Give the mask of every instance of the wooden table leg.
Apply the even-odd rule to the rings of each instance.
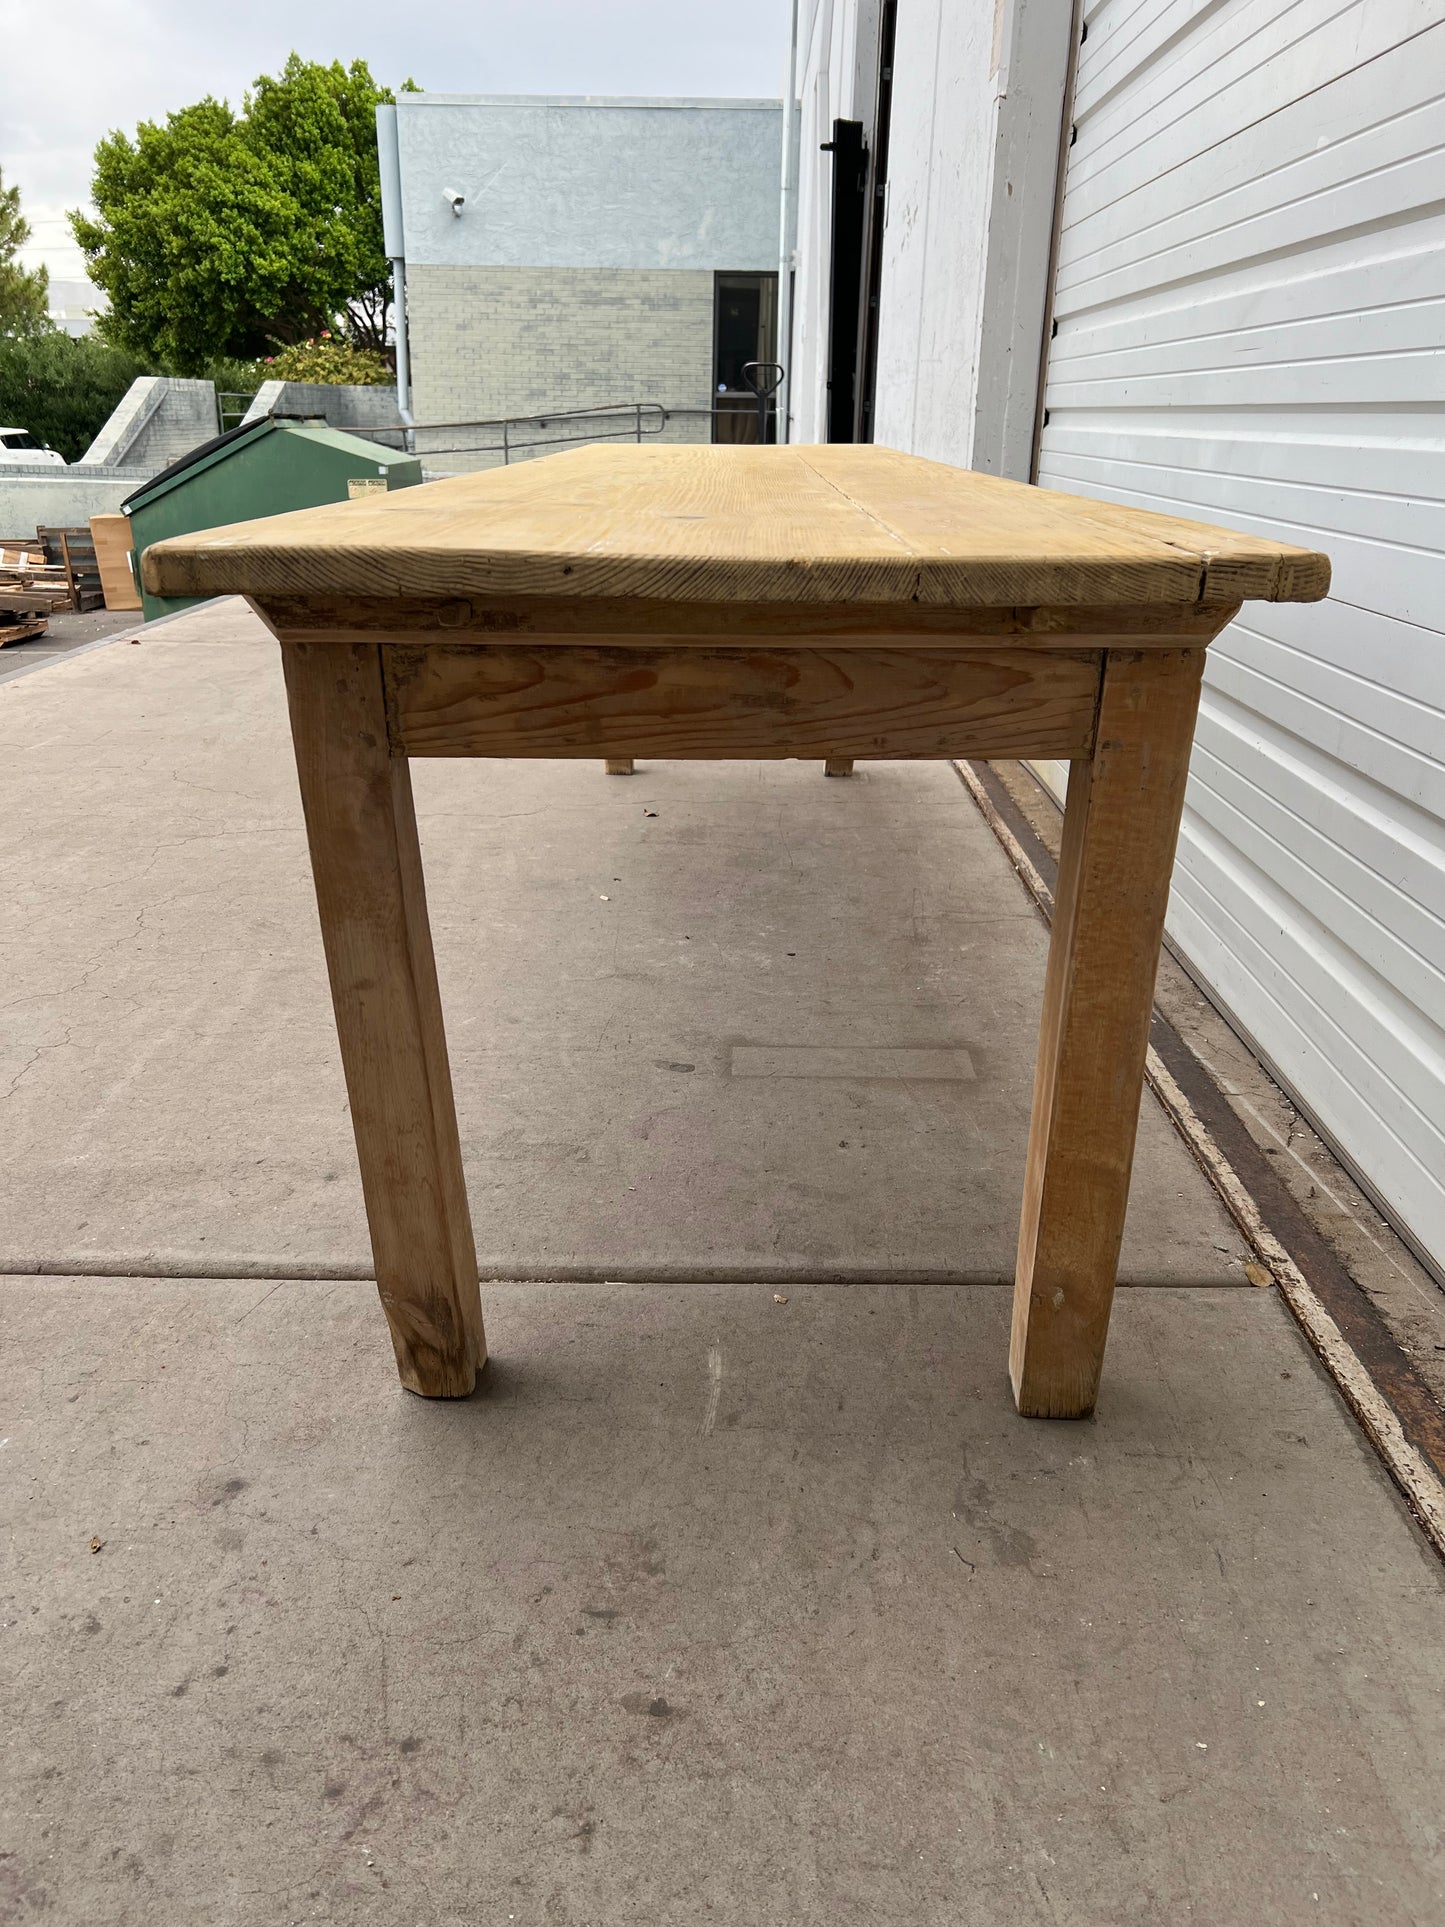
[[[296,757],[316,891],[378,1282],[403,1385],[420,1394],[443,1397],[469,1394],[486,1356],[475,1253],[465,1188],[407,760],[389,751],[379,650],[376,644],[332,645],[287,641],[282,648]]]
[[[635,759],[631,757],[613,757],[604,759],[604,766],[606,775],[631,775],[635,773]]]
[[[854,766],[854,758],[845,756],[829,756],[825,758],[824,772],[827,777],[847,777],[852,775]]]
[[[1138,1124],[1156,973],[1204,660],[1203,649],[1108,653],[1105,664],[1093,756],[1071,764],[1042,1020],[1017,1262],[1010,1365],[1016,1404],[1026,1417],[1081,1417],[1093,1410],[1105,1346]]]

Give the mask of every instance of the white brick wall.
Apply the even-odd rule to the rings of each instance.
[[[408,317],[415,417],[419,423],[483,421],[612,403],[657,402],[670,409],[708,409],[712,399],[714,275],[704,270],[524,268],[418,265],[408,274]],[[709,440],[708,420],[696,416],[669,422],[666,440]],[[466,437],[418,434],[418,451],[428,455]],[[474,460],[429,462],[429,466],[483,466],[485,457]]]

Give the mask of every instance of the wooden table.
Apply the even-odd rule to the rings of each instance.
[[[410,756],[740,758],[1069,758],[1071,769],[1024,1184],[1010,1361],[1018,1410],[1034,1416],[1082,1416],[1095,1402],[1126,1207],[1159,949],[1206,646],[1247,599],[1317,600],[1329,586],[1326,558],[1276,542],[976,475],[871,446],[764,448],[600,445],[482,474],[166,541],[146,552],[146,586],[160,596],[244,593],[280,640],[304,813],[380,1292],[404,1386],[431,1396],[467,1395],[486,1356],[475,1257],[413,810]]]

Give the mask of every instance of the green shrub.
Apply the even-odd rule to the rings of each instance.
[[[154,371],[132,355],[90,336],[74,338],[53,328],[31,334],[0,337],[0,424],[19,427],[56,449],[69,462],[79,460],[136,377]]]
[[[219,392],[233,395],[246,394],[254,395],[264,380],[271,378],[269,369],[262,362],[219,356],[201,364],[195,371],[195,378],[209,379]]]

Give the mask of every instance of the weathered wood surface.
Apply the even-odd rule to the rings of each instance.
[[[818,756],[835,775],[866,756],[1066,756],[1073,768],[1039,1055],[1017,1272],[1011,1370],[1021,1412],[1076,1417],[1094,1405],[1127,1200],[1155,973],[1205,647],[1245,598],[1316,600],[1329,586],[1326,558],[1283,543],[978,476],[877,448],[602,447],[479,475],[172,540],[147,551],[146,585],[160,594],[246,593],[281,639],[319,902],[379,1278],[404,1382],[423,1392],[466,1392],[486,1351],[407,772],[408,755],[590,756],[619,771],[636,757]]]
[[[180,537],[151,546],[143,562],[147,587],[166,595],[241,592],[255,597],[626,598],[674,602],[974,606],[1130,604],[1181,607],[1237,602],[1243,597],[1309,600],[1326,593],[1329,563],[1316,553],[1261,538],[1008,482],[871,446],[747,448],[604,444],[417,488]]]
[[[458,1138],[407,762],[388,750],[379,650],[372,643],[337,651],[299,643],[283,649],[292,730],[321,923],[378,1282],[404,1386],[431,1397],[470,1393],[486,1356],[475,1253]]]
[[[564,651],[503,643],[484,649],[438,644],[424,650],[385,647],[382,652],[393,746],[416,756],[797,757],[1083,756],[1091,750],[1101,662],[1100,653],[942,652],[717,649],[694,644],[678,650],[576,646]]]
[[[1027,1416],[1078,1417],[1093,1410],[1108,1325],[1136,1140],[1155,980],[1205,654],[1119,653],[1106,657],[1094,752],[1072,763],[1046,979],[1017,1263],[1010,1365],[1018,1409]]]

